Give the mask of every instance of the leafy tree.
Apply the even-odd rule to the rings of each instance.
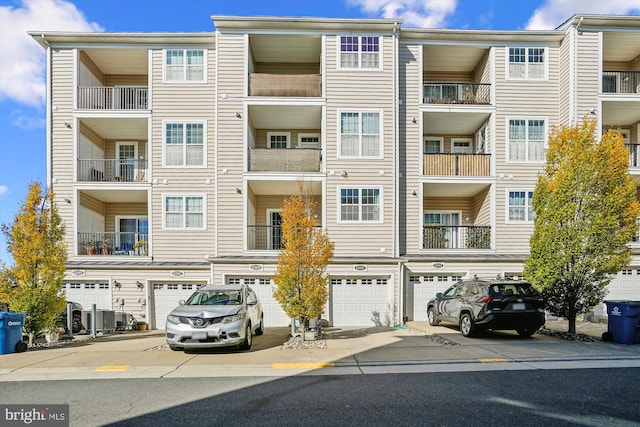
[[[316,226],[313,214],[316,203],[313,201],[311,188],[304,190],[302,183],[298,183],[298,192],[284,200],[282,211],[282,239],[284,248],[279,257],[273,295],[278,300],[286,314],[293,319],[299,319],[303,340],[305,332],[304,324],[307,319],[317,318],[321,313],[328,298],[328,286],[325,271],[330,259],[333,255],[334,244],[330,241],[327,233]]]
[[[14,266],[7,266],[3,263],[0,273],[0,300],[8,302],[11,310],[26,313],[25,331],[29,333],[31,342],[36,332],[50,330],[55,326],[56,318],[64,309],[66,302],[62,288],[62,282],[67,258],[64,237],[64,228],[54,202],[54,193],[50,190],[44,194],[40,183],[36,182],[30,185],[26,200],[10,226],[2,224],[2,232],[7,240],[8,252],[13,256]]]
[[[539,177],[533,197],[533,208],[536,214],[534,231],[530,241],[531,253],[525,264],[524,275],[542,290],[546,298],[547,308],[552,314],[568,318],[568,333],[575,333],[576,316],[587,312],[603,300],[612,275],[628,265],[631,256],[628,244],[637,231],[636,219],[640,213],[636,187],[628,172],[628,152],[618,131],[607,131],[600,141],[595,140],[595,120],[585,119],[581,125],[555,127],[550,134],[546,168]]]

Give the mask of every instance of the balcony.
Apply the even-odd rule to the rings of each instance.
[[[491,249],[491,226],[454,226],[432,225],[425,225],[423,228],[423,249]]]
[[[78,181],[83,182],[147,182],[147,164],[146,160],[142,160],[128,159],[124,160],[106,159],[82,159],[78,161]]]
[[[248,236],[247,247],[248,250],[282,250],[284,247],[282,243],[282,226],[262,225],[251,225],[247,227],[247,238]]]
[[[482,105],[490,105],[490,91],[491,85],[483,83],[453,82],[428,82],[423,84],[423,104],[459,104]]]
[[[321,149],[300,148],[296,149],[256,148],[249,148],[249,171],[294,172],[319,172],[321,169]]]
[[[148,256],[148,234],[139,232],[79,232],[77,241],[78,243],[77,251],[78,255],[86,255],[109,256],[117,255],[136,256]]]
[[[90,87],[82,86],[78,88],[78,104],[77,108],[81,110],[117,110],[121,111],[140,110],[146,110],[148,107],[147,98],[148,100],[148,89],[146,86],[138,87]]]
[[[490,164],[491,154],[486,154],[437,153],[437,154],[423,154],[424,170],[423,172],[425,176],[490,176]]]
[[[640,167],[640,144],[624,144],[628,151],[629,155],[629,168],[636,168]]]
[[[281,74],[259,73],[249,73],[249,96],[279,97],[321,97],[321,76],[318,74]]]
[[[602,78],[602,93],[627,94],[640,94],[640,71],[603,71]]]

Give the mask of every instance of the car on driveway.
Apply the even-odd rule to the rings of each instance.
[[[516,330],[520,336],[528,337],[534,334],[545,322],[544,301],[541,293],[529,283],[523,281],[503,280],[485,280],[472,279],[458,281],[443,293],[437,293],[435,298],[431,299],[427,305],[427,317],[430,325],[435,326],[442,322],[457,323],[463,336],[472,337],[485,330]]]
[[[170,348],[176,351],[188,349],[238,346],[243,350],[249,350],[252,345],[252,335],[262,335],[264,331],[263,313],[261,304],[253,289],[245,285],[207,285],[194,292],[188,299],[173,310],[167,317],[165,333],[167,342]]]

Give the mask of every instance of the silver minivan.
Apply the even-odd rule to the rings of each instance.
[[[252,345],[252,335],[262,335],[264,331],[263,311],[259,300],[255,292],[247,285],[207,285],[194,292],[186,301],[182,301],[167,317],[166,328],[166,341],[171,349],[177,351],[188,349],[238,346],[243,350],[249,350]]]

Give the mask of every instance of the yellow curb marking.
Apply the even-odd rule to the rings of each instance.
[[[272,369],[312,369],[327,368],[331,368],[336,365],[332,362],[310,362],[308,363],[276,363],[272,364]]]
[[[508,363],[509,361],[508,359],[496,358],[487,358],[478,360],[482,363]]]
[[[119,371],[127,371],[129,367],[128,365],[124,365],[120,366],[101,366],[96,368],[96,371],[108,371],[112,372]]]

